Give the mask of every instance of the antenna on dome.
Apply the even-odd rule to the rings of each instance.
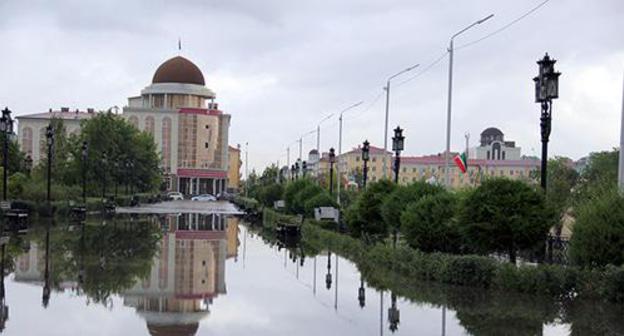
[[[178,51],[180,52],[182,48],[181,45],[181,39],[179,36],[178,43]]]

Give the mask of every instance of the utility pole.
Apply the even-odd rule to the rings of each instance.
[[[445,185],[448,187],[450,184],[450,166],[449,162],[450,158],[450,146],[451,136],[450,132],[451,128],[451,120],[452,98],[453,65],[454,45],[454,38],[463,33],[469,29],[486,21],[495,15],[492,14],[482,19],[477,21],[456,33],[451,37],[448,50],[449,54],[449,68],[448,85],[447,108],[447,116],[446,145],[445,156],[444,154],[445,162]]]
[[[246,145],[245,152],[245,182],[246,186],[245,189],[245,197],[248,197],[249,184],[248,165],[248,142],[246,142],[245,147]]]
[[[623,153],[624,143],[624,82],[623,84],[622,107],[622,115],[621,128],[620,145],[619,162],[618,179],[618,183],[620,191],[623,192],[624,190],[624,157]]]

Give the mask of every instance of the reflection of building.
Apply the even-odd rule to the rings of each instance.
[[[240,184],[240,169],[242,164],[241,157],[240,145],[236,147],[229,146],[228,149],[229,154],[228,155],[229,159],[228,172],[228,183],[227,187],[230,192],[234,192],[239,190]]]
[[[178,56],[168,60],[159,66],[154,75],[151,84],[144,88],[138,96],[128,98],[128,106],[123,108],[123,114],[134,126],[151,134],[162,154],[162,168],[170,175],[169,188],[188,194],[211,193],[215,194],[223,191],[227,188],[228,156],[228,140],[230,116],[222,112],[214,101],[216,94],[205,85],[204,76],[199,68],[186,58]]]
[[[209,314],[209,306],[218,295],[226,293],[225,278],[225,261],[227,257],[236,255],[238,232],[238,222],[224,216],[196,214],[181,214],[160,219],[166,230],[160,245],[160,253],[155,257],[153,265],[148,277],[123,293],[125,305],[134,307],[139,315],[146,320],[148,331],[153,335],[195,335],[201,320]]]
[[[28,156],[30,156],[35,164],[39,161],[45,152],[46,148],[46,128],[52,119],[56,118],[62,120],[66,131],[68,135],[78,133],[80,129],[80,121],[91,118],[94,114],[94,110],[89,108],[86,112],[77,110],[73,111],[66,107],[62,107],[59,111],[50,109],[48,112],[33,114],[17,116],[18,124],[18,133],[19,135],[18,142],[22,151]]]
[[[43,286],[45,281],[44,277],[46,257],[45,247],[40,245],[32,240],[28,252],[20,255],[16,258],[15,277],[16,282],[26,283],[38,286]],[[62,291],[67,290],[76,290],[78,287],[78,282],[72,279],[59,279],[59,283],[54,285],[54,289]],[[54,266],[53,263],[50,267],[50,273],[54,274]]]

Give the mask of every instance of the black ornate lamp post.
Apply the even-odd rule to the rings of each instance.
[[[50,209],[51,201],[51,182],[52,164],[52,160],[54,141],[54,131],[52,125],[48,125],[46,128],[46,138],[48,150],[47,167],[47,200],[48,206]]]
[[[103,153],[102,156],[102,200],[105,201],[106,197],[106,177],[107,167],[108,161],[106,153]]]
[[[27,155],[24,162],[25,166],[25,169],[28,176],[30,176],[31,171],[33,166],[33,161],[30,155]]]
[[[87,141],[83,141],[82,148],[82,196],[84,205],[86,206],[86,181],[87,169],[88,149],[88,145]]]
[[[308,162],[304,161],[302,163],[302,174],[304,178],[306,177],[307,167],[307,163]]]
[[[298,179],[299,178],[300,166],[298,160],[295,164],[295,179]]]
[[[329,161],[330,165],[329,176],[329,191],[330,195],[333,194],[333,166],[335,162],[335,151],[333,147],[331,147],[329,153]]]
[[[291,175],[291,181],[294,181],[295,177],[295,171],[296,169],[294,164],[292,164],[291,167],[290,171]]]
[[[361,158],[363,162],[363,177],[362,188],[364,189],[366,188],[368,173],[368,165],[367,165],[370,158],[370,143],[366,139],[363,143],[362,152],[362,156]]]
[[[7,176],[8,168],[8,160],[9,152],[8,154],[9,144],[9,137],[13,132],[13,121],[11,117],[11,112],[6,106],[0,118],[0,130],[2,133],[4,138],[3,145],[3,200],[6,201],[7,200],[7,196],[8,174]]]
[[[533,79],[535,83],[535,98],[536,102],[541,104],[541,114],[540,121],[542,148],[541,171],[541,186],[546,192],[547,184],[547,173],[548,145],[549,137],[551,132],[552,110],[552,99],[558,99],[558,79],[561,73],[555,72],[554,67],[556,60],[550,58],[547,52],[542,60],[537,61],[539,68],[539,75]]]
[[[394,137],[392,138],[393,142],[393,150],[395,153],[395,162],[394,166],[395,172],[395,183],[399,183],[400,160],[400,153],[404,148],[404,137],[402,134],[403,130],[398,126],[394,131]]]

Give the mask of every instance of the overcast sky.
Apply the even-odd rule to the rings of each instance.
[[[7,105],[18,115],[41,112],[62,106],[103,109],[127,104],[127,97],[137,95],[150,81],[158,65],[177,54],[177,40],[182,37],[182,54],[201,67],[208,87],[215,91],[222,110],[232,115],[230,145],[249,143],[249,166],[261,169],[270,162],[286,162],[286,146],[291,145],[291,161],[299,154],[295,140],[315,127],[321,119],[363,99],[363,105],[344,114],[343,152],[368,138],[374,145],[383,146],[384,103],[383,86],[388,76],[418,62],[423,68],[444,54],[451,34],[493,12],[494,18],[458,37],[456,47],[474,41],[500,28],[540,4],[544,0],[508,1],[493,0],[439,1],[391,0],[240,1],[152,1],[26,1],[4,0],[0,4],[0,61],[0,105]],[[464,134],[469,131],[471,145],[476,145],[480,132],[488,126],[498,127],[527,154],[540,155],[539,106],[534,103],[532,78],[537,74],[536,61],[547,52],[557,60],[560,76],[560,97],[554,104],[550,154],[579,158],[592,151],[609,149],[618,145],[624,74],[624,1],[551,0],[535,12],[501,32],[455,53],[452,135],[452,150],[464,149]],[[390,118],[391,129],[400,124],[405,130],[407,156],[440,153],[445,146],[448,57],[444,58],[414,80],[399,84],[419,72],[408,73],[393,81]],[[321,149],[338,146],[338,124],[336,116],[322,124]],[[316,146],[316,135],[309,135],[303,140],[304,154]]]

